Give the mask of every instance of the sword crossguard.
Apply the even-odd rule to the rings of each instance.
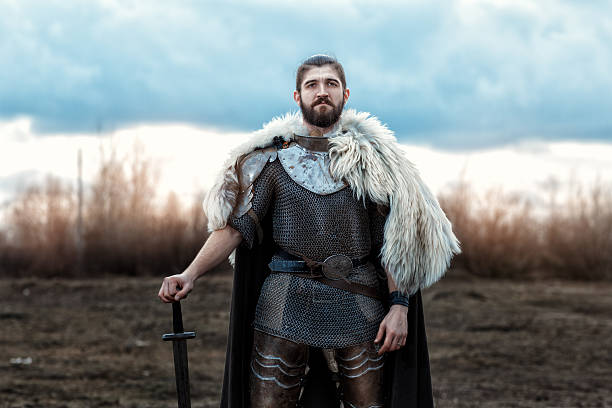
[[[182,340],[191,339],[196,337],[196,332],[185,332],[181,333],[171,333],[162,335],[162,340],[165,341],[171,341]]]

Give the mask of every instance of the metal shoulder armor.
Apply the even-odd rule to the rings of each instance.
[[[346,187],[346,183],[342,180],[335,179],[330,173],[330,158],[328,152],[311,151],[294,142],[292,142],[286,147],[278,151],[278,157],[285,171],[297,184],[306,189],[319,195],[326,195],[334,193],[341,190]]]
[[[250,210],[253,196],[253,184],[267,163],[277,160],[277,150],[274,146],[256,150],[238,159],[236,167],[239,181],[240,191],[236,206],[233,212],[234,217],[240,217],[245,214]]]

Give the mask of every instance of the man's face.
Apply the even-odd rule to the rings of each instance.
[[[341,81],[335,69],[330,65],[324,65],[320,67],[314,67],[305,72],[301,85],[301,91],[294,91],[294,99],[300,106],[304,120],[312,125],[322,128],[328,128],[337,122],[341,114],[345,103],[349,95],[349,89],[343,90]]]

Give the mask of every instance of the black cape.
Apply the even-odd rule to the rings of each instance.
[[[271,239],[270,217],[266,217],[262,226],[265,232],[263,243],[254,245],[251,250],[242,244],[237,250],[231,306],[230,321],[221,403],[221,408],[247,408],[249,404],[249,385],[250,363],[253,335],[252,323],[260,291],[268,272],[267,265],[271,257],[274,246]],[[388,353],[384,366],[385,408],[433,408],[433,402],[428,352],[421,295],[420,291],[411,297],[408,315],[408,337],[405,346],[400,350]],[[325,361],[321,353],[310,353],[309,368],[301,401],[304,407],[315,408],[339,408],[339,403],[336,393],[336,389]]]

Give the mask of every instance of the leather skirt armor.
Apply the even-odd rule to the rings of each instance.
[[[265,334],[255,330],[253,347],[250,366],[250,392],[251,408],[275,407],[282,408],[296,407],[299,399],[307,366],[308,354],[309,350],[308,346]]]
[[[293,408],[298,406],[304,379],[307,369],[308,353],[321,352],[321,350],[273,336],[255,330],[250,370],[250,400],[251,408]],[[378,356],[371,340],[364,343],[339,349],[329,350],[336,362],[333,371],[338,375],[338,395],[345,408],[383,408],[382,382],[383,376],[384,356]]]

